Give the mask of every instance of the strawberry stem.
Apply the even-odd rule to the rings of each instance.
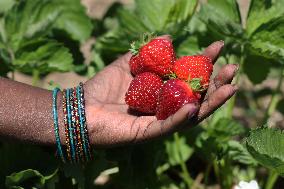
[[[148,33],[144,33],[140,36],[140,40],[139,41],[135,41],[130,44],[130,49],[129,49],[132,54],[133,55],[137,55],[139,53],[139,49],[143,46],[150,42],[150,41],[156,37],[157,36],[153,33],[146,32]]]

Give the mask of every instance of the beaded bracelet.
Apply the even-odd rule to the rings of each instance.
[[[75,142],[73,133],[72,118],[72,105],[71,105],[73,101],[72,96],[71,98],[71,93],[72,93],[71,89],[67,89],[66,92],[67,100],[66,104],[67,102],[67,108],[68,124],[69,138],[70,142],[71,156],[71,162],[75,163],[76,161],[75,148],[75,144],[74,144]]]
[[[82,82],[80,85],[74,88],[63,90],[63,103],[62,101],[63,109],[63,119],[65,131],[66,141],[66,154],[67,159],[65,159],[62,149],[59,135],[58,126],[58,122],[57,111],[54,107],[56,107],[56,99],[57,93],[60,89],[55,89],[53,95],[53,101],[54,121],[54,126],[56,141],[58,152],[63,162],[67,160],[72,163],[86,162],[92,159],[92,154],[89,139],[86,121],[85,109],[84,92]]]
[[[91,158],[92,160],[91,150],[90,146],[88,133],[86,121],[85,111],[85,107],[84,92],[83,85],[81,82],[78,87],[79,89],[80,100],[78,101],[80,102],[81,114],[82,116],[80,117],[82,129],[84,134],[84,138],[86,149],[85,153],[88,162]]]
[[[54,126],[54,130],[55,134],[56,142],[58,153],[61,158],[62,161],[65,162],[65,158],[63,153],[60,139],[58,123],[58,119],[57,104],[57,94],[59,90],[59,88],[55,88],[53,91],[53,112]]]
[[[63,98],[62,102],[63,108],[63,116],[64,116],[63,118],[65,131],[66,143],[66,152],[68,160],[71,161],[71,148],[70,143],[69,128],[68,121],[67,104],[67,96],[66,98],[67,91],[65,90],[63,90]]]
[[[73,90],[73,96],[74,100],[73,102],[74,110],[75,126],[75,131],[77,143],[76,147],[77,151],[77,157],[78,161],[79,159],[85,162],[83,148],[81,133],[80,128],[79,112],[77,92],[77,88],[75,87]]]

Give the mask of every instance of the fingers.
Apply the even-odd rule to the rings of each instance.
[[[208,97],[201,105],[200,110],[198,114],[198,122],[202,121],[203,120],[213,113],[213,112],[221,106],[236,93],[237,89],[237,87],[233,85],[229,84],[222,86],[219,88],[209,96]]]
[[[199,109],[198,105],[194,104],[189,104],[185,105],[181,108],[174,114],[169,117],[165,120],[157,120],[154,116],[148,117],[146,116],[138,117],[133,124],[133,126],[131,129],[129,142],[130,141],[133,143],[138,143],[142,142],[163,136],[170,134],[180,129],[184,125],[191,123],[192,124],[196,124],[192,119],[198,111],[197,119],[198,123],[213,113],[217,109],[221,106],[230,98],[234,95],[238,87],[228,84],[219,88],[206,100],[202,103],[200,109]]]
[[[239,66],[238,64],[230,64],[223,66],[215,78],[210,81],[209,87],[207,92],[207,96],[209,96],[218,88],[226,84],[230,84],[238,70]]]
[[[156,120],[156,118],[148,121],[147,123],[143,122],[143,118],[139,121],[143,123],[139,123],[140,129],[139,127],[139,132],[134,132],[136,133],[135,142],[141,142],[167,135],[174,132],[178,130],[181,125],[185,122],[189,121],[198,111],[199,109],[198,105],[194,104],[186,104],[181,108],[174,114],[169,117],[165,120]]]
[[[203,55],[210,57],[212,59],[213,63],[216,61],[219,56],[224,45],[224,41],[217,41],[215,42],[210,45],[204,50]]]

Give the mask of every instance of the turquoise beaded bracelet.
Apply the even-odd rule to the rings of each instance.
[[[60,88],[55,88],[53,91],[53,114],[54,124],[55,140],[56,138],[57,151],[59,155],[60,156],[62,161],[65,162],[65,159],[62,148],[61,143],[59,132],[58,121],[57,103],[57,95],[60,90],[58,89]]]

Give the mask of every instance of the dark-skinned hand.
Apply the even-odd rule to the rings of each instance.
[[[130,113],[128,106],[125,102],[125,94],[133,77],[128,64],[132,53],[127,53],[116,60],[84,84],[86,107],[86,112],[89,135],[92,144],[98,147],[108,147],[125,144],[132,144],[145,141],[167,135],[185,128],[191,128],[212,114],[215,110],[221,106],[230,98],[234,95],[237,90],[236,86],[230,84],[238,68],[236,64],[224,65],[215,78],[211,80],[206,96],[200,105],[194,104],[186,104],[174,114],[169,117],[165,120],[157,120],[155,116],[137,115]],[[215,62],[219,55],[224,45],[224,41],[216,41],[206,48],[203,54],[209,57]],[[160,38],[169,38],[169,36],[161,36]]]

